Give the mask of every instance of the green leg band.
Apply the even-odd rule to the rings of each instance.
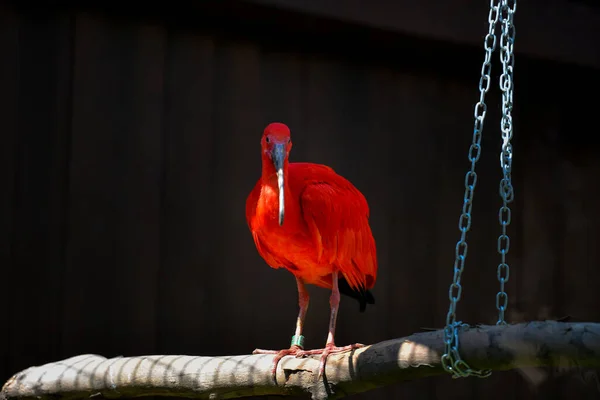
[[[291,342],[291,346],[293,346],[295,345],[302,349],[304,348],[304,336],[302,335],[298,336],[294,335],[293,334]]]

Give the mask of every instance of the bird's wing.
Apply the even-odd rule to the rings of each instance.
[[[260,196],[261,184],[260,179],[255,185],[253,189],[250,193],[246,200],[246,210],[245,208],[246,219],[248,226],[251,231],[253,231],[252,222],[256,214],[256,210],[258,202]]]
[[[347,180],[333,171],[330,167],[308,163],[294,163],[289,165],[294,169],[293,175],[300,194],[299,199],[303,217],[313,238],[317,253],[318,261],[337,266],[349,285],[354,289],[367,289],[373,286],[376,278],[377,268],[377,262],[375,244],[368,221],[369,215],[368,203],[362,193]]]

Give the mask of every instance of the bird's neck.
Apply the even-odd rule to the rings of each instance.
[[[279,195],[276,170],[269,159],[267,162],[263,162],[262,174],[261,178],[262,188],[259,201],[259,208],[268,215],[267,219],[275,221],[278,214]],[[284,179],[285,216],[285,221],[284,226],[291,226],[296,215],[297,207],[297,200],[293,197],[290,186],[288,162],[286,159],[283,167]]]
[[[277,188],[277,174],[274,166],[271,160],[264,156],[263,155],[262,164],[262,174],[261,178],[264,186],[264,184],[274,185],[275,188]],[[288,179],[289,161],[286,159],[283,166],[284,180],[287,183]],[[287,189],[287,184],[285,188]]]
[[[263,162],[261,181],[263,186],[267,186],[271,188],[276,192],[278,191],[277,173],[271,162],[267,163]],[[288,161],[286,160],[283,167],[284,183],[284,189],[286,196],[289,192],[289,188],[288,171]]]

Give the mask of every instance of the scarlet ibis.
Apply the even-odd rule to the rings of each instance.
[[[359,301],[359,311],[364,312],[367,304],[374,304],[374,298],[370,290],[375,284],[377,272],[376,244],[369,224],[369,206],[364,196],[353,184],[326,165],[303,162],[289,163],[289,156],[292,146],[290,130],[284,123],[273,122],[265,128],[261,140],[262,174],[246,201],[246,219],[258,252],[270,267],[277,269],[283,267],[296,277],[299,302],[299,311],[295,331],[289,349],[277,350],[254,350],[253,354],[275,354],[272,371],[275,377],[277,365],[281,358],[287,355],[299,357],[321,354],[318,379],[324,374],[326,361],[329,354],[342,352],[365,346],[359,343],[340,347],[335,345],[334,338],[341,293]],[[304,350],[303,326],[309,302],[309,294],[306,289],[307,283],[331,290],[329,330],[324,349]]]

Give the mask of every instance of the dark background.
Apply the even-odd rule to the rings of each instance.
[[[379,279],[373,291],[378,303],[362,315],[354,301],[343,297],[338,321],[337,344],[372,343],[444,325],[462,198],[487,22],[487,2],[474,0],[402,2],[346,0],[344,9],[334,0],[259,0],[255,1],[173,1],[124,9],[121,3],[87,2],[77,7],[64,3],[49,7],[36,2],[4,2],[0,8],[0,299],[3,309],[0,336],[0,381],[27,367],[89,352],[106,356],[160,354],[215,355],[250,353],[254,348],[283,348],[289,344],[297,312],[297,292],[291,274],[269,268],[257,253],[245,222],[244,202],[260,174],[259,136],[270,121],[283,121],[291,127],[294,143],[292,161],[324,162],[349,179],[368,197],[379,259]],[[595,1],[535,0],[519,3],[516,16],[514,179],[516,193],[511,234],[508,321],[515,322],[571,316],[573,321],[600,321],[600,247],[600,142],[597,125],[600,58],[600,9]],[[501,66],[495,53],[475,205],[458,319],[472,324],[496,322],[497,262],[499,155],[500,146],[498,72]],[[354,397],[368,399],[389,398],[592,399],[600,394],[600,380],[595,370],[545,369],[534,384],[531,371],[495,372],[490,378],[453,380],[448,376],[404,383]],[[326,340],[329,292],[313,287],[305,334],[308,347],[321,347]]]

